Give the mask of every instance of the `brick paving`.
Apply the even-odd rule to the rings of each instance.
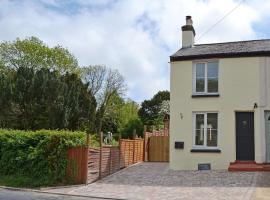
[[[195,200],[237,200],[260,199],[270,199],[268,188],[270,188],[270,172],[228,172],[227,170],[207,171],[178,171],[170,170],[167,163],[141,163],[121,171],[102,180],[86,186],[71,188],[48,190],[52,192],[62,192],[70,194],[86,195],[98,197],[118,199],[150,200],[157,199],[168,199],[172,200],[176,199]],[[263,191],[266,189],[268,193]]]

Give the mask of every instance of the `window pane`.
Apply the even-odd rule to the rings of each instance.
[[[208,88],[207,89],[208,93],[214,93],[218,92],[218,79],[216,78],[208,78]]]
[[[203,63],[197,63],[196,66],[196,92],[204,92],[205,90],[205,64]]]
[[[216,113],[207,113],[207,146],[214,147],[218,146],[217,145],[217,137],[218,121],[218,114]]]
[[[196,129],[201,129],[202,128],[203,130],[204,124],[204,114],[196,114]]]
[[[205,64],[203,63],[197,63],[196,66],[196,78],[200,78],[205,77]]]
[[[207,86],[208,84],[207,92],[210,93],[218,92],[218,63],[216,62],[209,62],[207,65]]]
[[[196,130],[195,141],[195,145],[203,145],[204,143],[204,130],[202,129],[198,129],[200,130]]]
[[[207,130],[207,146],[212,147],[217,147],[217,130],[209,128]]]
[[[216,62],[208,62],[207,67],[207,77],[216,78],[218,77],[218,63]]]
[[[217,117],[218,119],[218,114],[216,113],[207,113],[207,128],[218,129],[218,121]]]
[[[204,78],[200,79],[197,78],[196,81],[196,92],[204,92],[205,88],[205,79]]]
[[[195,145],[204,145],[204,114],[196,114],[196,128],[195,141]]]

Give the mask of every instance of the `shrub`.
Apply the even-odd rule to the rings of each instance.
[[[25,177],[34,181],[31,186],[52,185],[64,183],[66,175],[67,157],[67,150],[72,147],[85,144],[85,133],[83,132],[60,131],[42,130],[34,132],[32,131],[28,131],[8,130],[0,129],[0,176]]]
[[[122,131],[121,130],[122,138],[127,138],[132,139],[133,137],[133,132],[135,128],[136,132],[136,135],[140,137],[144,136],[143,135],[143,125],[142,121],[138,118],[134,118],[136,119],[130,119],[124,127]]]

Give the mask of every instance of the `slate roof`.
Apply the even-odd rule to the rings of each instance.
[[[209,58],[219,58],[242,57],[247,57],[266,56],[270,56],[270,39],[267,39],[263,40],[258,40],[242,41],[234,42],[220,43],[204,44],[200,44],[193,46],[195,47],[187,48],[182,48],[170,57],[170,61],[176,61],[189,60]]]

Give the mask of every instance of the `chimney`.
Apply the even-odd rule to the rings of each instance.
[[[186,16],[186,25],[182,26],[182,48],[189,48],[193,46],[194,46],[194,42],[195,32],[193,25],[192,17],[190,16]]]

